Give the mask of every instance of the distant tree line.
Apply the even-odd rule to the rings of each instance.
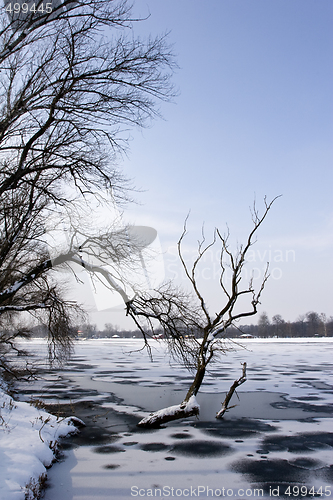
[[[278,314],[273,316],[271,321],[265,312],[261,314],[257,325],[242,325],[237,328],[233,326],[228,328],[224,337],[233,338],[238,338],[242,336],[251,336],[259,338],[271,338],[276,337],[280,338],[301,337],[333,337],[333,316],[328,317],[323,313],[318,314],[312,311],[302,315],[295,322],[286,321]],[[73,328],[72,336],[78,338],[141,338],[140,330],[125,330],[116,325],[110,323],[106,323],[103,330],[98,329],[96,324],[86,323]],[[41,324],[34,329],[34,337],[47,337],[47,331]],[[162,329],[157,328],[155,331],[155,337],[162,337]],[[198,331],[196,336],[200,336]]]
[[[319,313],[311,311],[301,315],[295,322],[286,321],[278,314],[273,316],[271,322],[266,313],[262,313],[259,318],[257,325],[250,325],[241,327],[244,333],[263,338],[276,337],[282,338],[297,337],[333,337],[333,318],[332,316],[328,318],[324,313]]]

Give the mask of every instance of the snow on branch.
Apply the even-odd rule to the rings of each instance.
[[[178,405],[171,406],[152,413],[147,417],[143,418],[136,426],[146,428],[158,427],[164,423],[182,418],[186,418],[190,416],[196,416],[199,414],[200,406],[197,402],[194,394],[186,403],[185,401]]]

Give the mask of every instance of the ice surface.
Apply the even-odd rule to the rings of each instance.
[[[263,487],[263,498],[273,498],[269,488],[278,489],[280,498],[301,498],[306,496],[282,496],[287,487],[328,488],[321,498],[331,498],[332,482],[333,435],[332,394],[333,342],[329,339],[299,339],[242,340],[245,349],[235,345],[233,350],[212,366],[197,398],[200,408],[200,417],[174,422],[154,431],[143,431],[136,428],[135,423],[151,412],[181,403],[191,380],[191,375],[167,356],[165,344],[153,342],[153,363],[145,352],[137,350],[143,345],[139,340],[114,339],[81,341],[76,347],[75,354],[67,367],[60,372],[46,372],[44,380],[34,384],[34,395],[42,397],[46,402],[65,404],[68,412],[74,406],[87,425],[83,432],[64,447],[64,459],[48,470],[49,486],[45,494],[45,500],[114,500],[156,497],[178,497],[197,497],[200,488],[200,498],[224,496],[231,496],[237,499],[254,496],[254,488]],[[247,364],[247,380],[231,403],[236,405],[221,422],[215,420],[214,416],[232,382],[240,377],[244,360]],[[36,341],[30,349],[44,349],[43,344]],[[23,384],[22,389],[31,390]]]

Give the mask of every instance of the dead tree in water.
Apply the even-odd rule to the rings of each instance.
[[[199,407],[195,398],[204,379],[208,365],[227,350],[224,338],[228,328],[241,318],[255,315],[263,291],[268,278],[268,262],[259,285],[255,289],[253,276],[243,288],[241,283],[248,252],[255,241],[256,233],[263,222],[276,198],[268,203],[265,197],[263,215],[259,216],[255,203],[252,212],[253,227],[248,236],[245,244],[240,246],[236,252],[231,251],[228,243],[229,231],[224,235],[216,228],[212,242],[207,244],[204,235],[198,244],[197,255],[190,267],[185,261],[182,250],[182,246],[187,230],[185,221],[183,232],[178,243],[178,252],[181,263],[192,288],[191,296],[174,289],[170,285],[159,290],[153,295],[136,296],[127,306],[128,314],[132,317],[145,338],[154,331],[154,320],[162,330],[173,354],[180,357],[185,366],[194,372],[194,379],[182,403],[151,414],[139,422],[140,427],[158,426],[169,421],[194,415],[199,413]],[[224,302],[219,311],[212,316],[198,284],[198,269],[207,251],[219,242],[220,265],[219,284],[224,296]],[[226,273],[227,268],[232,273],[228,280]],[[243,298],[248,298],[248,306],[244,305]]]

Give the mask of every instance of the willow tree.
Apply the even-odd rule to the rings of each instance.
[[[131,6],[126,0],[67,0],[49,3],[37,2],[33,4],[6,2],[0,13],[0,328],[0,370],[10,372],[5,353],[14,343],[17,336],[29,333],[23,319],[30,315],[43,321],[54,344],[65,346],[71,341],[73,318],[79,309],[77,304],[66,301],[54,275],[55,267],[68,261],[82,262],[81,249],[94,253],[99,244],[99,256],[116,264],[125,252],[118,232],[113,229],[100,234],[90,232],[78,240],[73,237],[66,249],[61,249],[51,260],[45,238],[49,220],[60,220],[78,200],[84,204],[88,194],[103,190],[105,203],[123,202],[128,196],[128,185],[116,165],[118,156],[126,147],[127,129],[135,126],[142,127],[157,114],[157,101],[170,99],[173,93],[170,77],[172,73],[173,61],[165,36],[144,39],[133,36]],[[73,233],[78,234],[80,227],[74,227]],[[99,273],[96,266],[90,272]],[[96,245],[90,244],[91,237]]]

